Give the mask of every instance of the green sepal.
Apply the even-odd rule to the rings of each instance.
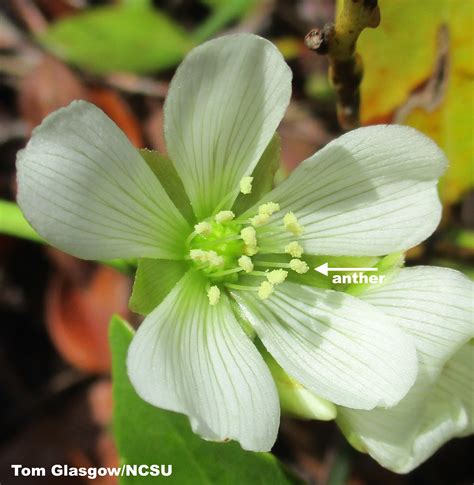
[[[255,453],[242,450],[237,442],[216,443],[203,440],[193,433],[188,420],[185,416],[149,405],[137,395],[129,380],[126,367],[127,351],[134,334],[131,327],[119,317],[115,316],[110,323],[109,334],[112,359],[113,398],[114,406],[113,427],[115,439],[121,465],[172,465],[172,475],[167,477],[137,476],[120,477],[120,485],[138,485],[162,482],[172,484],[184,484],[191,483],[197,485],[245,483],[252,484],[267,482],[276,485],[288,485],[302,482],[290,475],[281,463],[270,453]]]
[[[234,204],[232,209],[236,215],[240,215],[248,209],[258,203],[264,195],[271,191],[274,185],[274,181],[275,175],[281,164],[281,147],[279,134],[275,134],[263,153],[252,174],[253,179],[252,184],[252,190],[250,194],[239,194]]]
[[[139,258],[131,297],[129,303],[129,308],[133,311],[142,315],[146,315],[155,309],[183,276],[188,268],[188,265],[183,261],[153,259]]]
[[[278,391],[282,413],[291,416],[308,420],[322,420],[327,421],[335,419],[337,415],[337,408],[333,403],[323,398],[317,396],[305,388],[304,386],[288,375],[265,348],[261,342],[257,340],[257,347],[268,367],[271,373]]]
[[[348,442],[353,448],[362,453],[367,454],[368,452],[367,448],[359,436],[355,433],[347,422],[339,415],[336,420],[336,422],[341,431]]]
[[[170,198],[181,213],[190,224],[194,225],[196,221],[192,207],[188,197],[185,191],[184,186],[176,170],[172,161],[164,155],[155,150],[141,149],[139,151],[141,155],[157,177]]]

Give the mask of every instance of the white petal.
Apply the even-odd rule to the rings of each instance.
[[[283,116],[291,95],[291,72],[277,48],[267,40],[251,34],[242,34],[222,37],[205,43],[195,49],[186,57],[173,78],[165,105],[165,136],[168,152],[181,177],[198,219],[210,216],[223,199],[227,197],[225,208],[229,209],[239,192],[239,183],[242,177],[250,174],[272,137]]]
[[[288,179],[266,196],[265,200],[280,203],[282,210],[273,224],[281,224],[281,217],[289,210],[294,212],[305,229],[300,239],[307,253],[357,256],[386,254],[407,249],[422,241],[434,231],[440,220],[441,209],[436,186],[438,177],[443,173],[447,162],[441,150],[429,139],[412,128],[395,125],[381,125],[357,129],[341,136],[299,166]],[[285,238],[280,230],[281,248]],[[279,240],[272,239],[272,247]]]
[[[371,456],[383,466],[398,473],[407,473],[431,456],[439,447],[454,437],[463,436],[474,432],[474,389],[472,379],[474,368],[474,347],[467,343],[447,363],[437,383],[433,385],[424,367],[421,368],[417,381],[406,397],[396,407],[389,409],[377,409],[370,411],[360,411],[343,408],[338,409],[338,423],[347,435],[360,441]]]
[[[182,256],[182,245],[188,231],[187,224],[145,162],[120,129],[100,109],[85,101],[78,101],[49,115],[34,132],[26,148],[20,152],[17,163],[18,175],[18,202],[26,217],[34,228],[51,244],[73,255],[86,259],[104,259],[138,257],[157,257],[176,259]]]
[[[411,338],[392,324],[390,318],[366,303],[344,293],[307,287],[291,283],[279,284],[271,298],[263,301],[257,300],[251,292],[243,291],[234,294],[246,317],[253,326],[267,349],[288,374],[316,394],[337,404],[360,409],[371,409],[377,406],[390,406],[396,404],[408,391],[415,379],[417,368],[415,348]]]
[[[279,422],[279,406],[277,392],[269,371],[257,350],[238,324],[226,295],[222,294],[218,304],[210,307],[206,292],[206,283],[197,275],[188,273],[155,311],[148,316],[140,327],[129,349],[128,370],[131,381],[140,396],[146,401],[159,407],[187,414],[190,418],[194,430],[207,439],[218,440],[234,439],[240,442],[243,448],[255,451],[269,450],[275,441]]]
[[[447,360],[474,335],[474,323],[472,318],[473,284],[470,280],[459,272],[450,269],[433,267],[404,268],[384,285],[373,288],[359,297],[378,308],[395,319],[397,324],[413,336],[421,361],[431,376],[436,377]]]

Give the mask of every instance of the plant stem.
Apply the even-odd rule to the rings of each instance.
[[[374,28],[380,24],[380,12],[377,0],[345,0],[335,24],[328,23],[321,29],[313,29],[306,35],[305,42],[307,47],[319,54],[328,56],[329,64],[329,77],[336,92],[338,121],[343,129],[352,129],[359,126],[360,93],[359,88],[363,74],[362,60],[355,51],[358,38],[361,32],[367,27]]]

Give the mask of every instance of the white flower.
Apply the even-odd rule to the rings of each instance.
[[[80,101],[47,117],[18,158],[19,204],[34,228],[50,243],[85,260],[140,257],[137,280],[154,264],[156,278],[148,278],[147,297],[153,294],[158,306],[146,317],[131,345],[128,358],[129,378],[140,396],[154,405],[188,415],[194,430],[205,438],[215,440],[236,439],[248,450],[269,450],[274,443],[279,425],[280,409],[275,384],[244,323],[248,322],[280,366],[308,390],[343,407],[363,410],[396,405],[409,391],[417,375],[417,359],[413,338],[396,324],[396,318],[373,304],[341,292],[306,285],[307,261],[290,258],[295,251],[301,255],[382,255],[407,249],[428,237],[439,222],[441,210],[435,185],[447,162],[435,144],[415,130],[400,126],[373,126],[345,134],[302,163],[286,181],[241,215],[233,204],[238,195],[256,189],[257,177],[249,182],[284,113],[291,95],[291,72],[272,43],[251,34],[215,39],[193,50],[176,71],[164,109],[166,147],[189,200],[167,187],[165,178],[157,177],[118,127],[96,107]],[[283,269],[293,281],[267,280],[268,270]],[[193,209],[195,217],[183,216],[176,205]],[[264,216],[254,228],[250,222],[256,215]]]
[[[361,450],[366,451],[385,467],[400,473],[407,473],[431,456],[438,448],[451,438],[465,436],[474,432],[474,386],[473,382],[474,354],[473,290],[472,282],[458,272],[449,269],[432,267],[403,268],[391,281],[380,287],[374,288],[361,295],[362,299],[378,308],[395,320],[398,326],[414,337],[419,357],[419,370],[416,382],[405,398],[396,406],[390,409],[378,409],[370,411],[360,411],[343,408],[338,409],[338,422],[352,443]]]

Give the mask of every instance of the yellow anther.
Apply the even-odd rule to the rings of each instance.
[[[224,266],[224,258],[216,253],[214,250],[206,251],[199,249],[192,249],[189,254],[192,260],[202,263],[207,263],[212,266]]]
[[[250,219],[251,225],[255,227],[263,225],[267,223],[270,217],[270,215],[266,214],[257,214],[257,215],[251,218]]]
[[[288,275],[288,272],[282,269],[276,269],[278,270],[273,270],[271,271],[266,275],[268,282],[272,284],[272,285],[276,285],[281,283],[284,282]]]
[[[285,229],[293,234],[297,236],[301,235],[303,231],[303,227],[299,224],[296,216],[292,212],[288,212],[284,217],[283,221]]]
[[[254,266],[250,257],[243,255],[238,259],[238,263],[239,267],[243,269],[246,273],[250,273],[254,268]]]
[[[207,235],[211,233],[212,229],[212,227],[210,223],[206,222],[200,222],[194,226],[194,230],[196,234],[198,234]]]
[[[303,253],[303,248],[298,242],[294,241],[286,245],[284,249],[286,253],[290,254],[291,256],[295,258],[299,258],[301,257]]]
[[[252,186],[253,178],[252,176],[246,176],[241,179],[240,184],[240,192],[245,195],[250,194],[252,190]]]
[[[240,234],[242,238],[242,239],[247,246],[256,248],[257,244],[256,232],[254,228],[250,226],[248,226],[241,230]]]
[[[253,256],[258,253],[259,248],[255,245],[245,245],[244,248],[244,254],[248,256]]]
[[[215,251],[211,250],[209,251],[208,252],[208,262],[211,266],[215,266],[219,267],[224,265],[224,258],[216,253]]]
[[[214,306],[215,305],[219,302],[220,296],[220,291],[218,287],[216,286],[212,286],[208,289],[207,294],[210,305]]]
[[[207,262],[207,251],[206,251],[199,249],[192,249],[189,254],[191,259],[198,262]]]
[[[228,210],[227,210],[219,212],[215,217],[215,221],[218,223],[221,223],[229,221],[233,219],[234,219],[235,215],[232,211]]]
[[[270,216],[274,213],[280,210],[280,206],[278,203],[271,202],[260,205],[258,209],[258,213],[261,215],[266,215]]]
[[[266,299],[272,294],[274,290],[274,286],[268,281],[263,281],[260,285],[258,289],[258,297],[262,300]]]
[[[303,274],[309,271],[309,267],[306,262],[299,259],[292,259],[289,263],[289,267],[294,271],[300,274]]]

